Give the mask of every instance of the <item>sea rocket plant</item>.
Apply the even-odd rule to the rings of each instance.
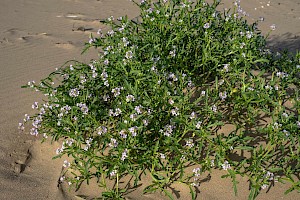
[[[112,16],[102,22],[110,29],[106,31],[100,29],[86,44],[86,50],[93,47],[99,50],[100,57],[88,63],[70,61],[37,84],[31,80],[26,86],[42,93],[46,96],[45,103],[34,102],[32,107],[38,113],[31,116],[27,115],[19,124],[19,130],[26,131],[25,123],[31,121],[32,127],[29,132],[33,135],[42,135],[62,142],[62,146],[56,150],[57,158],[68,154],[71,158],[63,162],[64,172],[61,181],[66,181],[75,187],[79,187],[83,181],[96,177],[107,192],[102,193],[102,198],[122,199],[126,190],[119,190],[119,180],[126,176],[132,175],[136,185],[140,180],[140,173],[150,173],[154,183],[144,188],[145,193],[159,190],[172,199],[168,186],[176,181],[189,185],[192,198],[196,199],[196,191],[194,187],[201,187],[201,174],[219,169],[224,170],[227,174],[223,177],[230,177],[236,189],[236,176],[241,175],[248,177],[251,190],[248,199],[254,199],[260,190],[271,186],[272,180],[286,180],[292,183],[292,190],[299,190],[299,183],[291,177],[299,172],[299,149],[300,113],[299,92],[300,54],[293,56],[283,54],[279,57],[265,50],[265,39],[256,28],[256,24],[248,25],[242,17],[247,14],[240,8],[239,1],[235,1],[235,11],[220,12],[217,8],[220,2],[216,1],[210,4],[202,0],[191,1],[183,0],[162,0],[156,1],[144,0],[139,2],[132,1],[140,8],[141,20],[136,21],[130,20],[125,16],[116,19]],[[113,189],[106,186],[106,180],[114,180],[116,185]],[[234,130],[227,132],[222,129],[228,124],[234,126]],[[191,172],[184,169],[190,165],[199,166]],[[234,159],[237,155],[242,157],[241,161]],[[73,170],[71,175],[66,174],[67,170]],[[287,100],[292,103],[286,105]]]

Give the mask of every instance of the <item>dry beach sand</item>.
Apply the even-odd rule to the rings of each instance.
[[[95,51],[82,56],[80,55],[84,42],[88,41],[89,33],[95,33],[101,26],[98,20],[111,16],[119,17],[126,14],[131,18],[138,16],[138,9],[128,0],[7,0],[0,0],[0,6],[0,107],[0,199],[49,199],[53,200],[68,199],[81,199],[77,195],[89,195],[94,198],[97,194],[97,188],[93,186],[83,186],[76,194],[68,191],[66,186],[57,187],[57,181],[60,175],[63,160],[54,160],[50,159],[55,155],[55,150],[59,144],[55,143],[51,145],[48,143],[40,144],[40,140],[26,133],[20,133],[17,128],[18,123],[23,117],[25,113],[31,114],[31,104],[36,100],[42,98],[35,93],[19,88],[29,81],[43,78],[66,61],[74,58],[84,61],[88,61],[97,56]],[[242,8],[249,13],[249,23],[261,17],[265,19],[260,26],[264,33],[268,32],[270,25],[276,24],[277,29],[270,35],[269,44],[276,49],[288,48],[294,52],[300,48],[300,0],[241,0]],[[247,199],[248,192],[248,184],[245,179],[240,179],[238,188],[239,192],[238,197],[234,197],[231,183],[228,179],[220,180],[221,171],[216,171],[210,179],[205,179],[199,188],[198,199]],[[289,187],[285,185],[278,184],[267,193],[263,191],[258,199],[300,199],[300,194],[294,192],[286,196],[282,193]],[[154,194],[142,196],[143,185],[128,195],[128,199],[166,199],[161,194]],[[182,199],[189,199],[189,189],[180,185],[174,185],[175,189],[180,191],[176,195]],[[230,5],[231,0],[225,0],[225,6]]]

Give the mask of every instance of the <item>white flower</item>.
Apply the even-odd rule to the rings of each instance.
[[[104,69],[101,74],[101,76],[102,80],[106,80],[108,77],[108,75],[106,71],[104,70],[106,69]]]
[[[65,176],[61,176],[59,179],[61,183],[62,182],[65,180]]]
[[[88,42],[90,44],[91,44],[96,40],[94,38],[90,38]]]
[[[214,104],[211,108],[211,109],[213,112],[217,112],[217,106],[215,105]]]
[[[222,165],[223,170],[227,170],[232,168],[231,167],[228,161],[225,160],[225,161]]]
[[[84,115],[88,114],[89,109],[88,108],[85,103],[77,103],[77,105],[80,109]]]
[[[201,174],[199,173],[201,173],[201,169],[199,168],[194,168],[193,171],[194,175],[193,180],[193,184],[192,182],[191,186],[198,187],[199,185],[199,179]]]
[[[64,144],[68,144],[66,145],[71,146],[74,142],[76,140],[73,139],[68,140],[64,141]]]
[[[273,32],[276,28],[276,25],[274,24],[273,23],[270,27],[272,31],[273,29]]]
[[[171,105],[175,104],[173,103],[175,102],[171,99],[169,99],[168,103]]]
[[[32,104],[32,109],[38,109],[38,102],[34,102],[33,106]]]
[[[126,56],[125,54],[126,59],[130,59],[134,56],[133,55],[132,51],[130,51],[126,52]]]
[[[26,130],[25,129],[24,124],[23,123],[19,123],[18,125],[18,129],[22,131]]]
[[[168,77],[170,79],[174,81],[178,81],[178,79],[174,73],[170,73]]]
[[[76,88],[72,89],[69,91],[69,96],[72,97],[77,97],[79,94],[79,90]]]
[[[180,159],[181,162],[182,160],[182,162],[186,160],[184,159],[186,159],[184,155],[182,155]]]
[[[142,121],[145,126],[148,126],[149,122],[149,121],[145,119],[143,120]]]
[[[227,97],[227,92],[225,91],[226,92],[221,92],[219,93],[219,97],[223,100],[225,100]]]
[[[246,44],[243,42],[242,42],[240,46],[241,50],[242,49],[244,48]]]
[[[101,135],[107,133],[107,128],[105,126],[101,126],[96,129],[98,135]]]
[[[104,49],[107,51],[109,51],[113,49],[113,47],[109,45],[110,46],[108,46]]]
[[[115,98],[116,97],[120,95],[120,91],[123,90],[123,87],[117,87],[113,89],[112,90],[111,92],[114,94]]]
[[[269,186],[267,184],[263,184],[261,187],[262,190],[263,188],[263,190],[267,188]]]
[[[198,121],[196,125],[196,128],[199,129],[200,129],[202,122],[203,121]]]
[[[111,21],[115,20],[114,19],[114,18],[115,17],[111,16],[106,20]]]
[[[126,98],[126,102],[134,102],[135,101],[135,97],[132,95],[127,95]]]
[[[135,127],[132,127],[128,129],[129,131],[132,135],[134,138],[137,134],[137,130],[138,130],[137,126],[133,126]]]
[[[190,118],[191,119],[195,119],[196,117],[196,113],[193,111],[190,115],[189,119]]]
[[[196,187],[200,186],[199,185],[199,183],[198,182],[195,182],[191,183],[191,186]]]
[[[153,11],[153,8],[150,8],[145,11],[148,12],[150,15]]]
[[[296,65],[296,68],[299,69],[300,69],[300,65]]]
[[[252,32],[248,31],[246,33],[246,37],[249,39],[251,39],[253,34]]]
[[[118,142],[115,140],[117,139],[111,138],[111,140],[109,144],[109,147],[117,147],[118,146]]]
[[[123,37],[122,40],[124,44],[124,45],[126,48],[129,44],[129,40],[128,42],[127,38]]]
[[[187,147],[191,148],[195,145],[194,144],[192,139],[188,139],[190,140],[186,141],[186,145]]]
[[[105,101],[109,101],[107,100],[110,99],[109,95],[106,95],[106,93],[103,97],[104,102]]]
[[[214,167],[215,163],[214,165],[214,161],[213,158],[210,162],[211,167]]]
[[[137,114],[132,114],[131,113],[130,118],[132,121],[136,121],[137,117]]]
[[[122,154],[121,160],[123,161],[128,157],[127,153],[129,152],[127,151],[129,150],[125,149]]]
[[[176,106],[175,108],[171,110],[171,115],[174,116],[178,116],[179,114],[179,110]]]
[[[163,128],[165,129],[163,130],[158,131],[162,133],[163,131],[164,133],[164,135],[168,137],[172,134],[173,130],[173,129],[176,127],[171,125],[167,125]]]
[[[141,108],[142,110],[142,106],[140,104],[139,106],[135,106],[135,112],[136,110],[137,114],[141,114],[142,113]]]
[[[282,113],[282,117],[288,118],[288,114],[286,113]]]
[[[203,27],[203,28],[207,29],[210,28],[210,23],[205,23]]]
[[[89,139],[85,141],[88,146],[91,146],[91,142],[93,141],[93,138],[89,138]]]
[[[279,123],[275,122],[272,127],[274,128],[272,129],[278,129],[283,125],[281,124],[277,124]]]
[[[175,57],[176,55],[176,51],[174,50],[172,51],[171,51],[168,53],[172,56],[170,57]]]
[[[193,172],[195,176],[200,176],[201,169],[199,168],[195,168],[194,167]]]
[[[62,75],[64,79],[64,80],[68,80],[69,78],[69,74],[65,74],[63,75]]]
[[[85,76],[83,75],[81,75],[80,78],[80,83],[83,84],[87,81]]]
[[[108,87],[109,85],[108,80],[105,80],[104,85]]]
[[[65,168],[70,167],[70,163],[66,160],[64,160],[63,167]]]
[[[32,89],[34,87],[35,81],[29,81],[27,85],[31,87]]]
[[[160,157],[161,159],[165,159],[166,158],[165,155],[166,154],[160,153]]]
[[[151,68],[151,71],[156,72],[157,72],[157,69],[155,65],[154,64]]]
[[[266,178],[270,181],[274,180],[274,178],[275,178],[273,173],[268,171],[267,171],[265,175],[264,174],[264,178]]]
[[[107,59],[106,60],[105,59],[103,63],[105,64],[103,65],[108,65],[109,64],[109,60]]]
[[[227,71],[228,73],[229,69],[230,64],[223,64],[224,67],[223,68],[226,73]]]
[[[113,36],[115,34],[114,30],[111,30],[106,33],[110,36]]]
[[[125,130],[121,130],[119,133],[120,136],[124,139],[128,138],[127,137],[127,135],[125,131]]]
[[[284,78],[288,77],[288,74],[284,72],[278,72],[277,71],[276,76],[280,78]]]
[[[111,178],[112,177],[117,176],[115,175],[119,172],[116,170],[112,170],[110,173]]]
[[[224,82],[223,78],[222,81],[221,79],[218,83],[218,85],[222,85]]]
[[[62,148],[58,148],[56,151],[56,154],[58,154],[62,153],[65,148],[64,143],[63,143],[61,147]]]
[[[30,134],[34,136],[36,136],[40,133],[38,133],[38,129],[36,128],[31,128],[30,130]]]
[[[290,134],[287,130],[284,130],[281,132],[286,133],[284,134],[288,137]]]
[[[95,78],[99,75],[98,74],[97,72],[93,72],[92,75],[93,78]]]
[[[120,116],[118,115],[122,114],[122,112],[120,108],[116,108],[115,111],[114,117],[115,116]]]
[[[123,25],[117,30],[120,32],[124,31],[126,27],[127,26]]]
[[[300,129],[300,121],[297,121],[296,123],[299,129]]]

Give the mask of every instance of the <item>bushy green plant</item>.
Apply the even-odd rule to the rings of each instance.
[[[99,30],[97,36],[91,35],[90,40],[86,45],[85,51],[94,46],[100,53],[99,58],[87,64],[76,61],[69,61],[38,84],[30,81],[27,86],[44,94],[47,98],[39,105],[36,101],[32,107],[40,111],[32,117],[26,115],[24,121],[19,124],[20,129],[24,130],[24,123],[31,120],[33,126],[29,133],[33,135],[43,134],[45,138],[50,137],[54,140],[63,140],[61,148],[57,149],[58,156],[67,155],[73,158],[64,162],[65,171],[71,170],[73,176],[66,178],[69,183],[78,187],[84,181],[96,178],[105,190],[102,194],[103,199],[122,199],[128,188],[119,188],[120,179],[127,175],[132,175],[136,186],[142,173],[151,175],[153,183],[144,188],[144,192],[160,191],[172,199],[172,194],[166,189],[171,183],[180,182],[189,185],[192,199],[196,198],[195,187],[199,186],[202,174],[215,168],[225,170],[229,173],[223,177],[231,177],[236,194],[236,175],[249,177],[251,191],[248,199],[254,199],[261,190],[271,186],[274,181],[290,181],[292,186],[289,191],[298,190],[300,182],[294,178],[299,174],[299,143],[300,115],[299,90],[300,54],[291,57],[286,54],[279,56],[268,53],[265,44],[266,38],[256,29],[256,24],[250,25],[244,20],[242,11],[237,0],[235,9],[221,12],[217,10],[219,1],[209,4],[202,0],[194,2],[183,0],[161,0],[154,2],[144,0],[135,3],[140,9],[140,20],[129,20],[126,16],[115,20],[112,16],[102,22],[112,28],[105,33]],[[109,179],[115,180],[116,185],[110,189],[105,182]],[[233,131],[224,131],[224,127],[229,124],[235,127]],[[191,172],[185,170],[187,166],[196,166]]]

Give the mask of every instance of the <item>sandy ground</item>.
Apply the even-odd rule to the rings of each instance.
[[[57,181],[60,175],[63,160],[52,160],[58,144],[51,145],[48,143],[40,144],[39,138],[32,137],[27,133],[20,133],[17,128],[18,123],[23,117],[25,113],[31,114],[31,104],[36,100],[42,98],[35,93],[19,88],[30,80],[39,80],[69,59],[76,59],[87,61],[97,56],[92,52],[81,57],[80,53],[91,32],[95,33],[101,25],[98,21],[111,15],[118,17],[127,14],[130,19],[138,15],[138,11],[129,0],[55,0],[48,1],[42,0],[0,0],[0,102],[0,127],[0,199],[58,199],[81,199],[77,195],[84,195],[97,196],[98,190],[93,186],[85,186],[76,193],[70,192],[65,187],[57,188]],[[260,17],[264,17],[264,21],[259,26],[267,34],[270,25],[276,24],[277,28],[270,36],[269,45],[276,49],[288,48],[295,52],[297,48],[300,49],[300,0],[274,0],[266,1],[252,0],[242,1],[242,6],[249,15],[249,22],[252,22]],[[239,196],[234,197],[230,180],[223,180],[219,178],[222,172],[216,171],[210,180],[204,181],[199,188],[200,192],[197,199],[246,199],[249,192],[246,180],[240,179]],[[262,193],[258,199],[300,199],[300,194],[295,192],[284,197],[283,193],[288,186],[284,185],[277,185],[267,193]],[[141,196],[142,186],[127,196],[131,199],[164,199],[163,195],[157,194]],[[176,194],[181,199],[189,199],[189,190],[183,186],[175,185],[175,189],[181,191]],[[229,6],[231,1],[225,0],[225,6]]]

